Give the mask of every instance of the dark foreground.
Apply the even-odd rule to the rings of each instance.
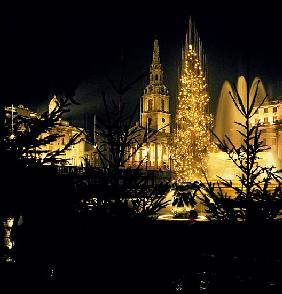
[[[34,225],[32,230],[26,231],[23,227],[17,234],[16,264],[1,264],[1,279],[10,290],[34,290],[38,293],[60,291],[64,293],[77,290],[77,293],[232,293],[282,293],[282,254],[280,237],[282,224],[263,225],[259,226],[213,224],[209,223],[196,223],[192,225],[184,223],[161,222],[151,223],[113,221],[109,222],[95,222],[85,221],[83,226],[74,224],[67,229],[62,226],[59,221],[56,230],[47,232]]]

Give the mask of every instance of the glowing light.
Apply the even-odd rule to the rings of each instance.
[[[94,127],[93,134],[94,149],[98,148],[97,147],[96,138],[96,115],[94,115],[93,122]]]
[[[6,222],[6,226],[9,228],[12,228],[14,223],[14,218],[7,218]]]
[[[209,128],[212,128],[212,117],[207,111],[209,99],[206,83],[200,60],[196,51],[189,45],[185,50],[184,61],[180,83],[180,88],[177,105],[173,145],[172,150],[172,156],[174,160],[175,181],[180,184],[187,182],[191,182],[203,178],[203,171],[206,172],[207,166],[208,155],[211,145]]]
[[[266,151],[260,154],[260,159],[258,161],[261,166],[271,167],[272,166],[276,166],[278,165],[275,159],[274,158],[273,153],[270,151]]]
[[[15,138],[14,131],[14,107],[12,103],[11,110],[11,131],[12,133],[9,138],[12,140],[16,139]]]
[[[199,215],[196,219],[182,218],[177,218],[173,216],[175,215],[170,214],[166,214],[164,215],[160,215],[158,218],[158,220],[175,221],[186,221],[184,222],[194,221],[199,222],[208,221],[208,218],[207,217],[203,215]]]
[[[209,153],[208,162],[208,176],[209,180],[214,180],[214,181],[218,180],[218,176],[228,180],[235,180],[237,179],[236,175],[240,174],[238,167],[236,167],[230,159],[227,153],[220,151],[216,152],[211,152]]]
[[[238,177],[241,173],[239,169],[229,158],[228,154],[219,150],[218,152],[213,152],[209,153],[208,162],[208,179],[214,181],[218,180],[218,176],[227,180],[238,181]],[[257,161],[259,165],[269,167],[273,166],[277,166],[277,162],[275,160],[272,152],[270,151],[260,152],[259,158],[260,157]],[[236,155],[233,157],[236,158]],[[238,184],[239,186],[239,181]]]
[[[9,138],[12,140],[16,139],[15,138],[15,135],[13,134],[11,134]]]

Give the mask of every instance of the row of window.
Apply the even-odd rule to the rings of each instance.
[[[266,106],[264,109],[263,107],[263,112],[265,113],[269,113],[269,111],[271,108],[271,107],[267,108]],[[274,113],[276,113],[278,110],[278,108],[276,107],[272,107],[272,111]],[[256,113],[257,115],[259,112],[259,110],[257,110]]]
[[[263,119],[263,123],[269,123],[269,118],[268,117],[264,117]],[[275,115],[272,120],[274,122],[272,123],[278,122],[278,119]],[[255,122],[256,124],[262,121],[258,118],[255,118]]]
[[[154,100],[150,99],[148,101],[148,111],[152,111],[153,109],[153,101]],[[161,103],[161,111],[164,111],[165,106],[165,102],[162,98]]]

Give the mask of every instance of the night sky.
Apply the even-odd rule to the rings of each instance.
[[[154,36],[159,38],[161,60],[165,73],[165,78],[172,100],[176,97],[177,74],[184,37],[190,14],[195,21],[207,55],[209,71],[209,87],[213,113],[216,108],[216,101],[221,85],[226,78],[233,82],[238,75],[246,72],[246,59],[249,63],[251,76],[259,75],[263,80],[270,96],[282,96],[282,66],[281,49],[282,24],[279,7],[271,5],[263,7],[256,3],[246,8],[244,2],[227,2],[225,6],[220,5],[206,6],[204,2],[194,5],[187,1],[185,5],[175,2],[154,4],[139,1],[126,5],[113,5],[108,2],[104,5],[92,6],[78,2],[74,4],[56,5],[19,6],[12,5],[4,7],[4,32],[2,36],[1,70],[2,74],[1,99],[6,103],[23,104],[37,111],[43,110],[52,94],[62,95],[65,89],[76,88],[76,98],[82,104],[72,109],[72,117],[80,119],[85,112],[94,113],[101,111],[101,91],[105,90],[109,97],[114,97],[105,79],[105,74],[110,75],[113,79],[118,80],[122,56],[126,66],[126,80],[130,81],[148,69],[152,58],[152,48]],[[138,102],[146,82],[143,78],[126,96],[129,108]]]

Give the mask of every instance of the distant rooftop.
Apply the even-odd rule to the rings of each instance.
[[[282,96],[279,96],[275,97],[271,97],[265,101],[263,105],[267,105],[278,104],[282,102]]]

